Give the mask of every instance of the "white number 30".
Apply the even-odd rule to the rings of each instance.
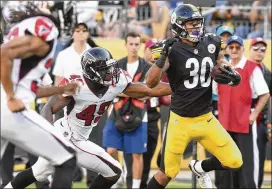
[[[202,59],[201,66],[199,62],[196,58],[191,58],[186,61],[186,68],[192,68],[193,65],[194,69],[191,71],[190,72],[190,76],[193,77],[193,80],[185,80],[184,82],[184,86],[189,89],[191,89],[197,86],[198,84],[199,79],[202,87],[206,87],[210,86],[211,80],[211,76],[209,75],[206,81],[205,76],[207,69],[207,63],[209,64],[210,72],[214,65],[212,60],[210,57],[206,57]],[[199,71],[200,68],[200,74],[198,73]]]

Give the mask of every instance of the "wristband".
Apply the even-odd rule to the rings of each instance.
[[[155,63],[157,66],[158,67],[162,69],[164,67],[166,60],[166,56],[165,55],[161,55],[160,57]]]

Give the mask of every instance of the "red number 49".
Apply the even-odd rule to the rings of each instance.
[[[101,104],[97,112],[96,113],[96,109],[97,105],[95,104],[91,105],[86,108],[81,112],[76,114],[76,117],[81,120],[85,120],[85,126],[89,126],[93,123],[91,122],[95,123],[99,122],[100,119],[103,114],[108,108],[110,105],[112,101],[108,101]],[[94,115],[95,113],[99,115]]]

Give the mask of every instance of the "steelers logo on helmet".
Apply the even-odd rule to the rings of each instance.
[[[171,16],[171,30],[175,36],[176,35],[177,35],[182,38],[186,39],[193,42],[197,42],[200,40],[204,33],[204,18],[201,14],[199,10],[193,5],[189,4],[184,4],[179,6],[173,11],[173,12]]]

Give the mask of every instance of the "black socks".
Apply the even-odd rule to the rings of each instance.
[[[31,184],[37,181],[34,176],[33,173],[32,168],[29,168],[25,170],[17,174],[17,175],[11,182],[12,187],[15,189],[23,189],[30,185]]]
[[[114,181],[107,179],[101,175],[98,175],[92,182],[89,188],[90,189],[110,189],[117,181],[118,180]]]
[[[147,186],[147,189],[163,189],[166,187],[161,185],[160,185],[154,177],[154,175],[151,180],[149,182]]]
[[[224,168],[221,163],[217,158],[213,157],[202,161],[201,163],[202,169],[206,172],[208,172],[214,170],[227,170],[227,168]]]

